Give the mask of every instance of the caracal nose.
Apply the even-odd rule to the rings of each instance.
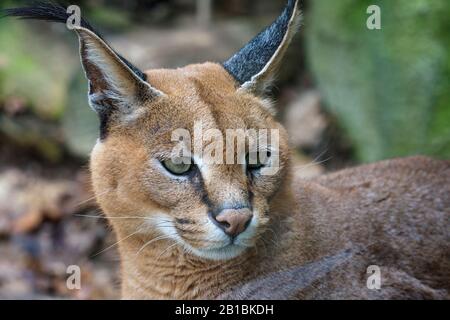
[[[228,209],[224,210],[214,218],[218,223],[219,227],[228,235],[232,237],[235,237],[244,232],[250,223],[253,216],[252,212],[248,208],[243,209],[237,209],[239,210],[232,209]]]

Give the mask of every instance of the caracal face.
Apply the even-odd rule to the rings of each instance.
[[[285,130],[274,119],[266,102],[238,89],[234,81],[220,65],[207,63],[174,70],[163,70],[149,71],[148,76],[153,87],[165,93],[164,97],[143,104],[139,113],[126,123],[110,127],[107,138],[98,142],[91,155],[91,167],[96,195],[101,206],[116,223],[113,216],[128,217],[142,217],[146,219],[122,219],[117,222],[123,234],[130,234],[134,232],[166,235],[184,249],[201,258],[214,259],[231,259],[241,254],[248,248],[253,246],[258,238],[270,224],[269,206],[271,198],[278,190],[287,170],[288,148]],[[257,143],[258,152],[270,150],[265,166],[275,165],[277,169],[265,174],[260,173],[263,167],[247,165],[250,150],[249,139],[245,140],[245,150],[239,149],[236,141],[234,146],[227,145],[227,131],[239,133],[252,128],[258,132],[267,132],[267,143]],[[247,219],[239,232],[229,233],[214,217],[227,210],[232,216],[237,212],[247,212]],[[191,165],[185,165],[182,174],[173,173],[163,164],[177,156],[173,151],[182,143],[191,153]],[[173,139],[173,133],[180,129],[189,134],[182,142]],[[221,132],[221,140],[215,140],[216,136],[208,136],[208,132]],[[226,162],[227,152],[232,152],[233,163]],[[197,133],[200,124],[202,135]],[[216,157],[211,161],[207,155]],[[194,145],[202,147],[195,150]],[[219,155],[220,148],[224,154]]]
[[[78,24],[70,24],[70,29],[75,31],[79,38],[81,62],[89,84],[89,103],[100,119],[100,137],[91,155],[92,180],[97,200],[120,238],[141,234],[140,240],[170,238],[177,245],[199,257],[210,259],[230,259],[238,256],[254,244],[271,222],[269,211],[270,204],[286,175],[288,162],[287,136],[282,126],[274,120],[270,106],[263,98],[300,23],[299,0],[288,0],[283,12],[274,22],[229,59],[221,64],[211,63],[192,65],[174,70],[155,70],[143,72],[115,51],[82,16]],[[68,27],[71,20],[65,7],[51,4],[40,4],[39,8],[27,7],[7,10],[6,15],[66,23]],[[239,142],[243,139],[244,148],[239,148]],[[140,250],[148,248],[149,240]]]

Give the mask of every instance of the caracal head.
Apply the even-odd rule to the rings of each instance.
[[[271,218],[269,212],[270,199],[278,190],[285,174],[288,158],[288,149],[285,131],[274,119],[265,101],[246,91],[237,89],[235,81],[221,65],[208,63],[175,70],[154,70],[147,73],[153,87],[164,94],[141,104],[139,112],[128,119],[108,127],[105,138],[98,141],[91,155],[91,168],[96,195],[101,206],[110,217],[113,225],[119,224],[123,234],[130,234],[138,230],[166,235],[188,251],[203,258],[216,259],[233,258],[252,246],[270,224]],[[114,219],[114,216],[144,217],[146,219]],[[252,144],[248,132],[255,132],[258,143]],[[250,161],[251,155],[256,155],[256,161]]]
[[[89,85],[89,104],[100,118],[100,137],[91,154],[92,179],[97,200],[120,237],[133,234],[172,241],[181,248],[200,258],[211,259],[232,259],[243,253],[247,248],[252,247],[270,224],[274,213],[269,210],[271,201],[279,190],[287,170],[289,156],[286,133],[280,124],[275,121],[270,105],[263,97],[265,90],[276,72],[299,24],[300,17],[297,0],[288,0],[287,5],[277,20],[223,64],[207,63],[171,70],[166,69],[143,72],[111,48],[83,17],[74,21],[64,6],[47,3],[5,10],[5,15],[65,23],[78,34],[81,60]]]
[[[271,223],[270,203],[282,184],[287,171],[289,153],[286,132],[274,118],[270,105],[262,96],[265,89],[272,78],[295,32],[299,17],[297,1],[289,0],[285,10],[274,23],[223,64],[205,63],[172,70],[164,69],[141,72],[116,53],[96,34],[84,28],[75,29],[79,36],[82,63],[90,84],[89,97],[91,107],[97,112],[101,120],[100,137],[91,155],[92,179],[97,200],[115,228],[122,235],[135,233],[148,234],[171,240],[187,252],[206,259],[231,259],[240,255],[248,248],[253,246]]]

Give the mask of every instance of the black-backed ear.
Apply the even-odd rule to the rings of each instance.
[[[144,102],[164,94],[153,87],[146,81],[146,75],[127,60],[115,52],[91,25],[81,16],[80,26],[72,27],[78,35],[80,42],[80,52],[82,64],[89,82],[89,101],[92,108],[98,113],[101,123],[100,134],[101,138],[105,137],[111,119],[127,121],[134,118],[141,109],[139,107]],[[18,8],[7,9],[3,11],[4,15],[18,17],[24,19],[44,20],[53,22],[66,23],[71,16],[63,6],[50,2],[34,2],[31,6]]]
[[[90,105],[98,114],[100,118],[102,126],[106,129],[107,123],[111,120],[111,116],[120,121],[128,121],[134,119],[140,111],[140,106],[147,101],[152,100],[164,95],[162,92],[152,87],[149,83],[145,81],[116,54],[103,40],[90,30],[83,28],[75,28],[80,40],[80,54],[82,63],[86,76],[89,81],[89,101]],[[103,130],[100,131],[104,134]]]
[[[273,79],[282,59],[286,52],[288,47],[300,24],[301,16],[300,14],[298,0],[289,0],[287,5],[282,13],[272,25],[268,27],[252,40],[238,52],[222,65],[230,73],[243,89],[258,94],[263,93],[270,84]]]

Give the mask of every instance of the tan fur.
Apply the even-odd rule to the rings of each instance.
[[[172,298],[181,299],[214,298],[262,275],[315,261],[348,248],[361,247],[362,251],[345,264],[289,298],[447,298],[450,285],[449,216],[450,201],[449,197],[450,163],[420,157],[392,160],[347,170],[310,180],[291,180],[287,136],[281,125],[275,121],[261,100],[237,88],[235,82],[220,65],[208,63],[175,70],[155,70],[147,72],[150,85],[167,95],[142,107],[145,111],[133,122],[111,128],[108,138],[94,147],[91,160],[93,182],[98,201],[110,220],[118,239],[120,252],[122,268],[122,296],[127,299],[157,299]],[[252,184],[238,165],[213,165],[203,179],[204,190],[200,190],[189,183],[168,178],[151,161],[156,155],[171,153],[171,131],[177,128],[192,129],[194,120],[203,120],[207,127],[222,130],[229,128],[279,128],[282,132],[280,152],[282,170],[277,174]],[[248,196],[250,190],[253,194],[254,214],[259,216],[258,232],[249,249],[236,258],[220,261],[206,260],[186,251],[172,239],[164,239],[159,229],[143,220],[164,213],[176,227],[181,238],[192,246],[201,248],[210,244],[206,241],[207,211],[201,193],[206,192],[212,201],[220,203],[230,198],[237,199]],[[366,267],[373,264],[380,265],[382,274],[382,290],[369,290],[366,286]],[[190,220],[190,224],[178,224],[175,219]]]

